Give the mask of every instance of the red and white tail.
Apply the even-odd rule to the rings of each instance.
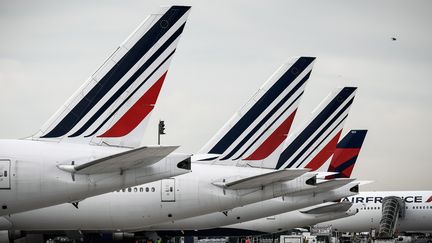
[[[316,170],[322,166],[333,153],[340,136],[344,123],[348,115],[351,106],[354,99],[357,87],[345,87],[344,88],[335,90],[332,94],[330,94],[316,111],[310,121],[306,123],[296,132],[287,139],[284,145],[284,149],[279,158],[274,168],[278,169],[293,168],[308,168],[312,170]]]
[[[43,126],[31,139],[64,142],[73,142],[100,145],[108,145],[130,147],[136,147],[140,145],[149,116],[153,109],[166,76],[170,63],[187,20],[190,10],[190,6],[172,6],[160,8],[159,13],[150,15],[116,50],[104,63],[84,84]]]
[[[215,135],[200,151],[201,154],[214,154],[203,160],[210,161],[210,163],[227,164],[247,162],[266,159],[277,150],[285,139],[290,129],[300,100],[307,82],[310,76],[315,58],[313,57],[300,57],[294,59],[280,67],[251,98]]]

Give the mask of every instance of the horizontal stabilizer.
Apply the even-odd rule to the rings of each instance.
[[[219,157],[221,155],[219,154],[195,154],[193,155],[192,155],[191,159],[193,162],[202,161],[211,161]]]
[[[357,179],[351,178],[340,178],[342,179],[337,179],[329,180],[316,184],[318,190],[323,191],[327,191],[336,189],[346,185],[356,180]]]
[[[368,180],[359,180],[355,181],[357,182],[359,186],[362,186],[373,183],[376,181]]]
[[[355,181],[355,179],[345,178],[341,179],[338,179],[328,180],[321,182],[317,183],[314,187],[303,190],[290,194],[291,195],[303,195],[313,193],[320,193],[330,191],[344,186]]]
[[[314,207],[314,208],[306,210],[307,211],[301,211],[302,213],[307,214],[318,214],[333,213],[344,212],[351,208],[352,204],[351,202],[336,202],[338,203],[333,203],[323,206]]]
[[[323,172],[317,171],[317,178],[326,178],[324,177],[340,174],[337,172]]]
[[[287,181],[292,180],[304,174],[310,170],[308,169],[289,169],[285,170],[278,170],[267,173],[249,177],[234,181],[230,182],[226,182],[222,184],[216,184],[224,187],[228,189],[236,190],[257,188],[274,183],[283,181]]]
[[[79,174],[97,174],[108,173],[127,170],[133,168],[151,165],[161,160],[178,148],[178,146],[146,146],[113,155],[92,161],[84,164],[78,165],[59,165],[58,168],[72,173]]]

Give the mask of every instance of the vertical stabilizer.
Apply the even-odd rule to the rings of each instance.
[[[357,87],[344,87],[333,92],[323,101],[320,107],[316,109],[311,120],[305,124],[295,133],[286,140],[283,151],[280,156],[275,167],[277,169],[294,168],[309,168],[313,170],[320,168],[331,155],[338,140],[345,121],[348,115],[352,103],[354,99]]]
[[[61,142],[70,142],[129,147],[136,147],[140,145],[149,116],[154,107],[168,71],[169,65],[175,51],[190,11],[190,6],[172,6],[161,8],[159,13],[150,15],[116,50],[104,63],[80,88],[44,125],[31,139]]]
[[[356,162],[361,149],[363,143],[367,133],[367,130],[350,130],[345,136],[337,145],[329,166],[328,168],[328,172],[338,172],[339,174],[334,175],[325,177],[327,179],[340,178],[350,178],[351,174]]]
[[[313,57],[300,57],[293,59],[288,63],[281,66],[265,83],[255,94],[218,132],[199,152],[203,154],[214,154],[215,156],[209,159],[213,163],[231,163],[244,161],[263,160],[270,156],[282,143],[285,139],[289,131],[306,84],[310,76],[315,58]]]

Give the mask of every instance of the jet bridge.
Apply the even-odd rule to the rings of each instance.
[[[394,196],[384,197],[382,203],[382,217],[380,221],[380,225],[378,234],[378,238],[384,239],[385,238],[392,238],[395,232],[398,220],[405,217],[405,202],[402,198]]]

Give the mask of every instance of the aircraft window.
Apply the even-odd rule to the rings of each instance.
[[[155,192],[155,187],[152,187],[151,190],[153,192]]]
[[[143,187],[140,187],[140,192],[143,192],[144,191]]]
[[[139,191],[138,190],[135,186],[134,191],[135,192]]]
[[[123,192],[125,192],[127,190],[123,188],[122,191]]]
[[[130,188],[127,189],[129,193],[130,192],[133,190]]]
[[[149,188],[147,186],[146,188],[146,192],[149,192]]]

